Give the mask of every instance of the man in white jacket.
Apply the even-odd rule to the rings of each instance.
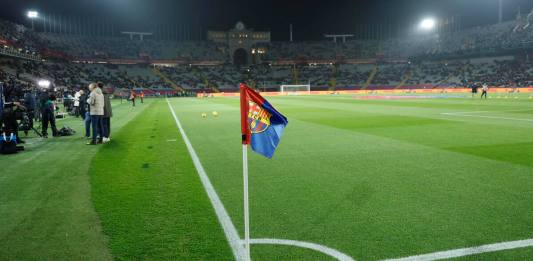
[[[90,113],[92,128],[92,140],[86,144],[88,145],[95,145],[102,142],[103,136],[103,131],[102,120],[104,113],[104,97],[102,91],[95,82],[89,85],[89,89],[91,92],[87,101],[90,106]],[[98,136],[100,138],[97,140]]]
[[[83,90],[79,90],[79,91],[75,93],[74,98],[74,113],[76,117],[79,117],[80,115],[80,100],[84,93],[84,91]]]

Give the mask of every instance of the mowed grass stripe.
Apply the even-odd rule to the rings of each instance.
[[[163,100],[153,104],[140,116],[130,123],[121,131],[113,135],[113,141],[96,155],[91,168],[93,202],[102,221],[104,232],[109,238],[109,243],[113,256],[120,260],[138,259],[153,260],[231,260],[233,256],[225,237],[193,166],[191,159],[180,136],[166,104]],[[177,142],[167,142],[174,139]]]
[[[69,126],[77,131],[76,135],[68,137],[41,139],[31,133],[26,145],[26,151],[13,155],[0,155],[0,260],[112,260],[102,233],[99,221],[90,199],[90,185],[88,173],[91,160],[100,147],[89,147],[85,145],[83,122],[78,118],[68,118],[57,122],[58,127]],[[143,110],[143,105],[133,109],[129,105],[113,102],[114,108],[113,129],[117,130]]]

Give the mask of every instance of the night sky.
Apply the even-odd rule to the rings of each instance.
[[[90,18],[104,18],[112,22],[121,30],[149,31],[156,24],[178,23],[204,30],[223,30],[232,28],[237,21],[243,21],[248,27],[258,30],[271,30],[273,40],[282,41],[288,40],[288,29],[290,23],[294,24],[294,35],[296,40],[320,40],[323,33],[353,33],[357,25],[381,24],[393,26],[397,28],[406,27],[427,16],[443,17],[460,16],[463,28],[490,23],[496,23],[498,19],[498,0],[331,0],[321,1],[315,0],[301,1],[281,0],[261,1],[223,0],[54,0],[2,0],[0,11],[0,18],[27,24],[25,12],[31,8],[43,13]],[[533,0],[504,0],[504,20],[513,19],[520,5],[523,14],[533,9]]]

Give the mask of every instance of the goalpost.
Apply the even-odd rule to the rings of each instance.
[[[283,95],[290,95],[311,94],[311,88],[310,84],[305,84],[307,85],[281,85],[280,88],[280,93]]]

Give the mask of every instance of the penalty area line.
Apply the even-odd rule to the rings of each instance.
[[[504,110],[496,111],[498,110],[484,111],[471,111],[453,112],[444,112],[440,114],[447,115],[462,115],[466,114],[471,115],[469,114],[486,113],[493,113],[512,112],[520,112],[529,111],[533,111],[533,109],[519,109],[515,110]]]
[[[516,118],[508,117],[491,116],[483,115],[477,115],[459,114],[441,113],[443,115],[450,116],[469,117],[479,118],[498,119],[509,120],[520,121],[533,122],[533,119]]]

